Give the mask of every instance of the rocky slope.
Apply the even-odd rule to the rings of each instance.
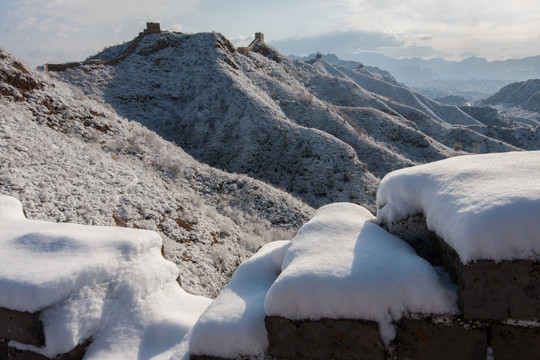
[[[482,100],[480,104],[495,107],[510,118],[519,123],[526,125],[539,127],[540,123],[540,79],[531,79],[526,81],[509,84],[493,95]]]
[[[456,155],[454,148],[470,152],[484,152],[539,148],[538,129],[503,121],[489,111],[476,112],[437,103],[399,84],[388,74],[363,67],[349,68],[334,66],[321,59],[310,63],[291,60],[262,42],[248,55],[239,54],[226,38],[217,33],[187,34],[163,32],[110,48],[91,59],[109,60],[126,54],[116,65],[85,65],[57,73],[35,73],[1,49],[0,60],[0,192],[21,199],[30,218],[90,224],[126,226],[153,229],[164,237],[165,255],[180,267],[183,287],[192,293],[213,296],[224,285],[238,264],[267,241],[291,238],[295,230],[312,214],[313,208],[330,202],[350,201],[371,206],[381,176],[392,170]]]
[[[348,68],[331,65],[322,59],[310,63],[291,60],[262,42],[246,56],[238,53],[228,40],[218,33],[184,34],[164,32],[146,36],[131,54],[115,66],[82,66],[56,75],[81,89],[85,95],[110,106],[123,116],[140,123],[172,141],[200,161],[231,172],[247,174],[283,189],[315,207],[334,201],[350,201],[363,204],[373,204],[376,187],[380,177],[392,170],[453,156],[453,144],[460,143],[464,151],[489,152],[515,150],[519,147],[536,148],[540,143],[534,134],[526,134],[526,141],[515,141],[505,132],[501,135],[457,107],[438,103],[408,89],[383,73],[375,73],[363,68]],[[106,60],[122,52],[120,48],[113,47],[91,58]]]
[[[137,123],[120,116],[110,107],[90,99],[77,88],[27,69],[17,60],[0,48],[0,193],[18,198],[23,203],[28,218],[85,224],[142,228],[157,231],[164,240],[165,257],[178,264],[183,288],[195,294],[214,296],[228,280],[238,264],[251,255],[263,244],[269,241],[290,238],[314,210],[299,200],[282,191],[247,176],[227,173],[199,163],[181,149]]]

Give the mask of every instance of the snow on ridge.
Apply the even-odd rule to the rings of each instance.
[[[403,220],[410,216],[422,213],[426,216],[427,226],[445,240],[458,254],[463,264],[482,259],[489,259],[497,261],[520,259],[538,260],[540,256],[540,224],[538,220],[540,212],[540,151],[530,151],[460,156],[393,172],[384,177],[378,192],[378,221],[390,224]]]
[[[376,219],[365,209],[355,204],[338,203],[321,207],[312,219],[304,225],[292,241],[283,261],[282,272],[268,291],[265,301],[266,316],[280,316],[294,320],[306,319],[317,320],[322,317],[373,320],[380,324],[381,337],[386,344],[395,336],[395,329],[391,323],[407,312],[418,312],[440,314],[457,313],[457,296],[453,286],[441,280],[432,266],[425,260],[419,257],[410,246],[373,223]]]
[[[46,343],[44,348],[37,348],[16,343],[10,345],[24,349],[29,349],[49,357],[68,352],[88,338],[93,338],[84,359],[132,359],[146,353],[168,357],[170,348],[183,337],[209,303],[209,299],[188,294],[182,290],[176,281],[178,270],[174,264],[164,259],[161,254],[161,239],[158,234],[150,231],[110,227],[100,227],[24,219],[21,204],[13,198],[0,194],[0,306],[8,309],[33,312],[41,310],[41,315]],[[168,329],[168,334],[157,342],[144,343],[144,339],[154,326]]]

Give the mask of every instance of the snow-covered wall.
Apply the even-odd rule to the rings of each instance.
[[[211,335],[199,330],[194,339],[197,345],[191,348],[191,359],[204,359],[208,356],[228,358],[253,355],[252,346],[258,343],[259,354],[282,359],[354,359],[360,354],[371,359],[536,359],[540,340],[540,263],[536,247],[540,241],[537,221],[539,213],[540,193],[537,180],[540,175],[540,152],[516,152],[475,156],[465,156],[394,172],[385,178],[379,192],[379,221],[392,230],[392,224],[412,216],[415,226],[408,239],[423,235],[424,241],[432,241],[432,253],[427,252],[427,259],[420,258],[408,244],[379,227],[370,212],[355,204],[338,203],[321,207],[277,257],[265,250],[256,256],[257,262],[274,264],[282,258],[281,271],[270,286],[265,282],[255,301],[260,301],[264,294],[264,314],[258,310],[259,321],[244,315],[246,296],[242,296],[242,306],[234,306],[238,298],[226,290],[220,302],[219,311],[206,311],[204,324],[213,324]],[[244,328],[244,319],[260,324],[239,343],[230,328]],[[436,235],[451,225],[461,236],[457,242]],[[229,337],[222,347],[232,351],[225,354],[210,348],[221,335]],[[428,221],[424,234],[419,233],[419,214],[425,211]],[[256,275],[267,280],[276,277],[273,266],[266,276]],[[232,346],[240,343],[251,344],[245,348]],[[489,237],[477,236],[482,232],[489,232]],[[429,214],[445,214],[431,219]],[[265,316],[265,329],[259,326]],[[232,282],[237,289],[239,277]],[[402,234],[407,232],[406,226],[400,228]]]
[[[162,241],[157,233],[145,230],[138,230],[115,227],[103,227],[29,220],[24,216],[21,203],[12,197],[0,195],[0,308],[22,313],[38,313],[34,326],[42,327],[44,342],[21,343],[22,338],[5,335],[4,327],[11,325],[4,322],[0,324],[1,343],[9,342],[9,348],[4,347],[6,352],[31,351],[50,357],[70,352],[80,344],[91,341],[86,351],[85,359],[123,359],[148,358],[156,356],[165,360],[170,356],[168,352],[187,332],[209,303],[209,299],[188,294],[177,284],[178,270],[173,263],[164,259],[161,254]],[[0,358],[7,358],[6,354],[0,353]]]

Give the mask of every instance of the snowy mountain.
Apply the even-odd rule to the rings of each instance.
[[[375,53],[363,53],[350,56],[358,61],[343,60],[332,54],[324,54],[323,58],[335,65],[354,67],[361,63],[367,66],[376,66],[390,72],[397,80],[418,91],[433,98],[456,95],[465,97],[469,101],[475,101],[490,95],[494,93],[504,86],[514,82],[540,77],[540,56],[536,56],[519,59],[511,59],[503,61],[488,61],[484,58],[472,57],[459,61],[450,61],[438,58],[426,60],[418,58],[409,58],[397,59]],[[314,59],[315,53],[301,58],[305,60]]]
[[[379,179],[389,171],[452,156],[454,144],[459,143],[465,151],[486,152],[538,148],[540,141],[537,134],[527,129],[491,129],[455,106],[443,105],[409,89],[384,74],[371,72],[364,68],[348,68],[332,65],[322,59],[309,63],[291,60],[266,44],[260,43],[246,55],[241,54],[219,33],[184,34],[163,32],[146,36],[136,44],[133,51],[115,66],[86,65],[58,73],[58,77],[80,88],[85,95],[110,107],[126,118],[140,123],[178,145],[199,161],[234,173],[244,173],[283,189],[315,207],[334,201],[350,201],[363,204],[372,204]],[[120,48],[112,47],[90,59],[107,61],[122,52]],[[516,132],[523,133],[518,140],[512,135]]]
[[[540,125],[540,79],[531,79],[526,81],[509,84],[493,95],[482,100],[480,104],[495,107],[510,118],[517,122],[527,125],[536,126]]]
[[[120,116],[108,106],[88,98],[78,89],[43,74],[28,70],[20,62],[0,48],[0,194],[13,196],[22,202],[28,217],[32,219],[95,225],[120,226],[158,231],[163,239],[165,257],[178,265],[183,289],[195,294],[214,297],[240,263],[268,241],[290,238],[314,210],[282,191],[244,175],[230,174],[199,163],[181,149],[137,123]]]
[[[470,152],[499,152],[540,148],[539,129],[489,107],[459,107],[441,104],[403,86],[390,75],[372,68],[335,66],[321,58],[310,63],[291,60],[262,42],[246,55],[240,54],[222,35],[214,33],[194,34],[164,33],[141,36],[131,42],[107,49],[90,60],[121,59],[114,65],[90,63],[57,73],[36,73],[0,48],[0,217],[4,219],[0,239],[4,244],[3,276],[15,271],[16,282],[3,278],[10,288],[1,299],[29,285],[57,294],[62,288],[73,291],[43,305],[41,297],[31,298],[31,306],[3,304],[24,312],[55,304],[56,316],[66,309],[70,318],[60,317],[56,326],[78,333],[73,345],[97,330],[96,345],[89,355],[99,359],[110,340],[106,335],[120,328],[110,327],[107,311],[101,315],[97,300],[114,315],[128,320],[114,336],[135,330],[128,336],[142,347],[122,351],[131,344],[117,340],[121,346],[107,356],[138,354],[142,358],[165,358],[210,301],[202,298],[193,302],[193,312],[173,301],[193,298],[178,288],[175,276],[188,293],[215,298],[238,266],[266,243],[270,243],[239,272],[251,282],[249,287],[231,285],[222,292],[237,301],[246,295],[252,301],[235,304],[235,310],[252,310],[253,300],[261,301],[281,270],[290,265],[289,275],[304,262],[326,278],[321,263],[344,274],[352,273],[346,266],[357,263],[349,251],[368,238],[371,231],[382,234],[368,209],[362,209],[359,217],[348,218],[360,205],[373,206],[380,179],[390,171]],[[499,173],[499,163],[490,163],[490,176],[474,188],[479,197],[467,208],[477,214],[474,203],[510,203],[494,185],[503,173],[505,187],[528,191],[537,206],[537,186],[530,172],[518,172],[539,155],[527,155],[518,164],[516,152],[509,157],[498,154],[491,159],[505,158],[510,165]],[[404,207],[411,216],[420,209],[408,197],[425,205],[425,185],[438,178],[449,180],[447,172],[428,173],[397,187],[396,195],[379,203],[379,211],[399,213]],[[337,201],[349,201],[357,204],[336,204],[347,211],[325,215],[298,232],[295,238],[307,240],[325,233],[316,246],[308,241],[298,247],[287,240],[314,214],[314,207]],[[464,194],[472,175],[485,161],[473,156],[474,164],[457,157],[446,162],[467,167],[465,172],[450,171],[457,185],[440,187]],[[366,256],[361,259],[385,268],[397,258]],[[287,304],[280,295],[298,287],[292,284],[275,291],[277,307]],[[536,92],[528,96],[501,96],[514,104],[536,99]],[[190,320],[166,318],[169,308],[190,314]],[[208,309],[210,315],[228,316],[218,301]],[[66,271],[89,281],[67,286]],[[525,174],[531,182],[516,188],[513,177]],[[49,263],[55,272],[41,272],[41,265],[33,266],[39,259]],[[163,241],[163,256],[178,268],[159,257],[160,237],[143,229],[158,232]],[[159,318],[158,331],[145,338],[146,330],[154,325],[155,316]],[[373,280],[372,272],[364,272],[352,283],[359,285],[359,279]],[[328,284],[355,289],[328,276]],[[176,353],[182,359],[190,332]],[[128,306],[113,303],[128,294]],[[46,356],[68,350],[46,348]],[[101,227],[101,225],[142,229],[138,231]],[[139,305],[151,303],[148,317]],[[413,310],[432,298],[422,296]],[[75,260],[69,267],[62,264],[69,255]],[[412,285],[426,285],[412,274]],[[335,310],[346,310],[338,296]],[[142,296],[138,291],[155,293],[158,298]],[[28,267],[37,273],[27,283]],[[325,296],[339,295],[340,291],[323,291]],[[397,208],[389,200],[402,196]],[[117,272],[116,261],[128,266]],[[160,345],[160,356],[149,345]],[[328,261],[327,254],[343,254]],[[419,174],[414,168],[398,171]],[[198,330],[208,334],[202,321]],[[437,216],[451,224],[451,217]],[[141,262],[157,271],[148,272]],[[26,259],[22,267],[16,257]],[[534,81],[525,87],[534,90]]]

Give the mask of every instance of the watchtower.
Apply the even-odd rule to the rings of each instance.
[[[255,35],[255,40],[258,40],[260,42],[264,42],[264,34],[261,32],[256,32]]]
[[[155,33],[159,33],[161,32],[160,27],[160,23],[148,22],[147,21],[146,26],[147,26],[145,32],[148,34]]]

